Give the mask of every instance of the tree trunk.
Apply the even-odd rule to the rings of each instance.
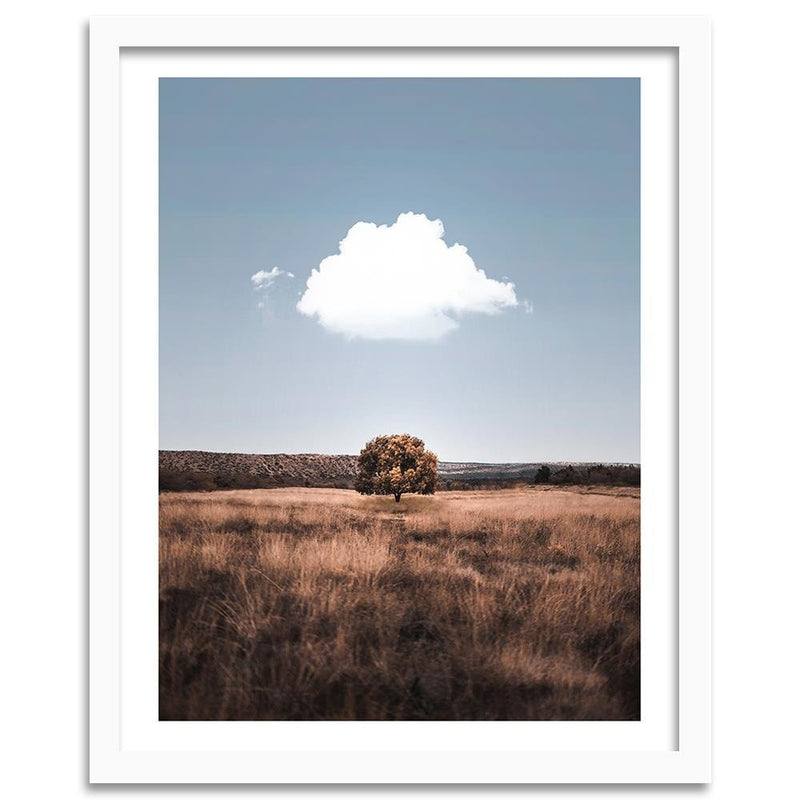
[[[397,492],[394,494],[395,501],[399,503],[401,498],[401,493]]]

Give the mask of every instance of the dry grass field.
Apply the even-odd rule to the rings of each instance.
[[[165,720],[248,719],[319,720],[625,720],[639,718],[639,501],[637,489],[570,490],[535,487],[514,490],[453,492],[424,497],[364,497],[348,490],[301,488],[160,495],[160,717]]]

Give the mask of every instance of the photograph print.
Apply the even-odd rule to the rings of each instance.
[[[640,81],[627,78],[160,78],[159,91],[159,720],[583,721],[640,720]]]

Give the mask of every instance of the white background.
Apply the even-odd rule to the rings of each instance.
[[[798,461],[798,245],[798,143],[796,21],[790,2],[641,2],[444,2],[408,0],[402,6],[387,4],[386,13],[709,14],[713,25],[714,312],[715,362],[714,691],[715,779],[711,788],[558,788],[537,790],[539,796],[592,793],[637,795],[699,793],[717,797],[786,796],[794,790],[797,707],[796,583],[800,532],[794,502]],[[0,128],[2,228],[1,338],[2,344],[3,495],[2,658],[4,753],[3,791],[13,797],[76,797],[92,792],[207,795],[266,790],[257,788],[89,789],[86,783],[86,519],[86,42],[86,18],[96,13],[297,13],[326,10],[323,2],[284,3],[176,1],[32,2],[7,8],[0,25],[3,94]],[[528,794],[532,789],[492,788],[413,789],[392,787],[391,794]],[[378,2],[337,2],[339,13],[378,13]],[[339,796],[373,796],[379,790],[347,787],[335,790]]]

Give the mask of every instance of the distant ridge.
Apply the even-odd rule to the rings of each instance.
[[[293,485],[284,481],[295,481],[294,485],[303,485],[306,479],[313,485],[318,485],[320,481],[351,481],[355,477],[357,456],[350,455],[296,454],[256,454],[222,453],[203,451],[178,451],[160,450],[159,455],[159,471],[209,473],[217,475],[224,474],[282,479],[284,485]]]
[[[295,486],[351,488],[356,473],[357,455],[297,454],[249,454],[183,450],[160,450],[159,455],[159,473],[161,487],[167,489],[194,488],[238,488]],[[521,480],[532,481],[540,467],[548,466],[554,474],[561,473],[564,479],[569,475],[584,481],[593,473],[598,473],[599,479],[595,482],[607,482],[598,471],[606,470],[623,476],[625,485],[638,485],[638,464],[587,462],[537,462],[515,463],[439,462],[438,473],[442,482],[447,484],[491,482]]]

